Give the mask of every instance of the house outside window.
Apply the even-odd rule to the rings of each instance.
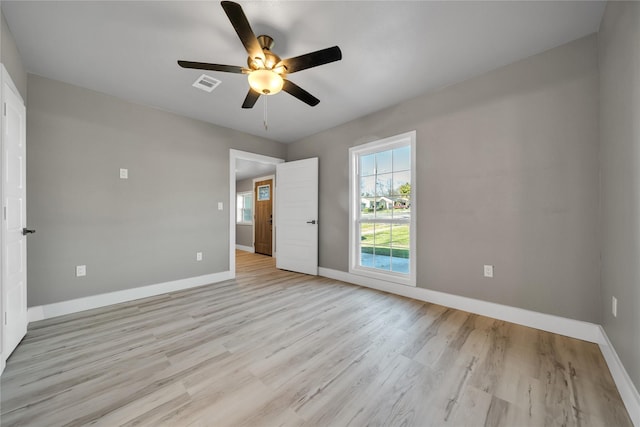
[[[237,206],[236,223],[241,224],[251,225],[253,221],[253,192],[251,191],[245,192],[237,193],[237,197],[236,208]]]
[[[416,283],[415,246],[415,146],[416,132],[412,131],[407,133],[350,148],[350,272],[356,274],[412,286]]]

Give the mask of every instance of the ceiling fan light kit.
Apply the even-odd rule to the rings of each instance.
[[[317,105],[320,101],[308,92],[287,79],[288,74],[336,61],[343,59],[339,46],[335,46],[295,57],[282,60],[275,54],[271,50],[274,45],[274,39],[266,34],[256,37],[240,5],[230,1],[222,1],[221,5],[239,37],[248,55],[247,64],[249,68],[235,66],[178,60],[180,67],[187,68],[243,74],[247,74],[250,87],[241,108],[253,108],[258,99],[262,95],[274,95],[280,92],[284,91],[311,106]]]
[[[282,90],[284,83],[283,78],[277,73],[268,69],[259,69],[251,72],[248,77],[249,84],[252,89],[260,94],[269,95],[273,95],[278,93]]]

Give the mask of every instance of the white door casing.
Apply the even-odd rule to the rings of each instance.
[[[23,100],[14,88],[7,73],[3,68],[2,89],[2,195],[3,204],[2,221],[2,300],[3,341],[2,350],[3,360],[7,359],[26,333],[28,323],[26,293],[26,238],[22,231],[26,225],[26,111]]]
[[[281,269],[299,272],[312,275],[318,275],[318,157],[284,163],[276,165],[276,246],[277,252],[276,267]]]

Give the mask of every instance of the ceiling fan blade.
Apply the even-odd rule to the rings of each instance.
[[[253,107],[257,101],[260,96],[261,95],[257,92],[251,89],[250,88],[242,106],[242,108],[247,109],[253,108]]]
[[[221,4],[230,21],[239,37],[247,52],[251,58],[260,58],[264,61],[265,58],[261,47],[240,5],[234,2],[228,1],[222,1]]]
[[[283,90],[293,96],[311,106],[316,106],[320,101],[308,92],[292,82],[284,78]]]
[[[177,64],[184,68],[217,71],[242,74],[249,72],[248,69],[238,66],[215,64],[208,63],[198,62],[185,61],[179,60]]]
[[[337,45],[332,47],[305,54],[300,56],[282,60],[281,64],[285,66],[288,74],[306,69],[329,63],[343,59],[342,58],[342,54],[340,49]]]

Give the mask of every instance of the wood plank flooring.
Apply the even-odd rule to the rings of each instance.
[[[632,426],[597,345],[435,305],[424,303],[331,280],[276,270],[272,257],[237,252],[238,276],[235,280],[37,322],[30,325],[28,334],[9,360],[1,381],[1,426],[92,426],[361,426],[366,425],[423,426]]]

